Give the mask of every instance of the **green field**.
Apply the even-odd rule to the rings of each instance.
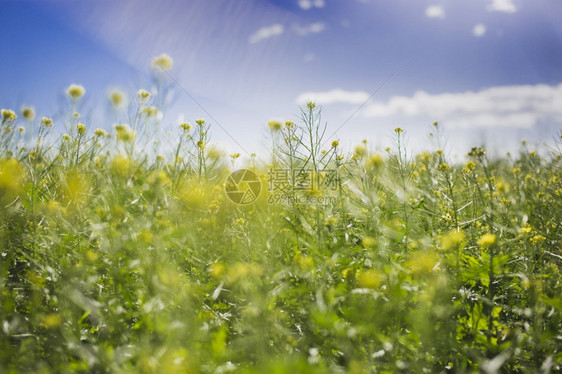
[[[555,147],[538,152],[523,144],[517,154],[491,158],[482,147],[474,148],[462,163],[454,162],[440,149],[441,125],[432,126],[435,150],[413,155],[404,145],[408,133],[397,127],[393,147],[375,152],[366,141],[352,150],[343,149],[337,141],[325,138],[319,108],[309,102],[296,122],[269,123],[271,146],[270,155],[224,155],[210,144],[212,125],[201,119],[174,129],[175,143],[166,154],[149,151],[159,108],[142,91],[131,104],[133,122],[106,132],[80,120],[80,86],[69,89],[68,114],[55,121],[34,119],[33,113],[3,111],[0,144],[0,372],[17,373],[111,372],[116,373],[275,373],[514,372],[519,373],[560,372],[562,365],[562,286],[560,272],[562,256],[562,155],[558,133]],[[260,196],[244,205],[233,202],[224,191],[229,173],[242,167],[254,171],[261,181]],[[54,130],[65,127],[64,136]],[[249,189],[243,182],[236,188]]]

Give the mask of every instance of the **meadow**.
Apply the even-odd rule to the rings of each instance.
[[[199,119],[174,128],[175,143],[160,155],[152,143],[163,108],[164,74],[153,68],[158,91],[139,90],[124,110],[129,122],[84,124],[80,114],[86,89],[76,84],[67,89],[65,116],[37,119],[32,107],[17,113],[4,108],[0,138],[0,372],[13,373],[229,373],[360,373],[433,372],[478,373],[558,373],[562,366],[562,286],[560,272],[562,256],[562,156],[560,134],[554,147],[537,152],[524,143],[517,154],[491,158],[482,146],[471,149],[463,163],[453,162],[439,146],[444,135],[438,122],[431,127],[435,150],[412,155],[404,145],[408,135],[401,127],[394,130],[394,146],[377,152],[365,141],[352,150],[343,150],[336,139],[326,139],[320,108],[311,102],[301,109],[301,119],[269,123],[271,154],[263,155],[222,154],[211,142],[212,123]],[[260,194],[240,205],[224,192],[230,172],[246,167],[262,181]],[[271,182],[287,177],[280,188],[284,198],[272,199]],[[123,93],[113,92],[109,104],[116,108],[126,104]],[[249,189],[243,182],[236,188]]]

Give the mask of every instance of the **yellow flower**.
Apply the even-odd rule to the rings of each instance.
[[[436,252],[428,250],[420,250],[412,254],[407,264],[411,270],[415,274],[424,274],[432,272],[438,269],[440,260]]]
[[[399,134],[403,132],[404,131],[401,127],[397,127],[394,129],[395,133]]]
[[[183,122],[183,123],[180,124],[180,126],[183,130],[188,131],[191,129],[191,125],[188,123]]]
[[[380,170],[384,164],[384,161],[383,156],[377,153],[369,156],[366,161],[366,165],[367,169],[371,170],[376,171]]]
[[[25,119],[30,121],[34,119],[35,117],[35,111],[33,107],[29,107],[29,106],[21,109],[21,113],[22,115]]]
[[[109,92],[109,99],[112,104],[116,109],[125,105],[127,101],[126,96],[121,90],[117,89],[114,89]]]
[[[461,243],[465,240],[466,236],[464,232],[460,231],[453,230],[446,234],[445,236],[441,237],[441,247],[445,250],[449,250],[458,248]]]
[[[16,120],[17,117],[14,111],[13,110],[3,109],[1,110],[2,122],[3,124],[6,123],[8,124]]]
[[[67,94],[71,97],[71,99],[75,101],[81,97],[85,94],[85,88],[81,85],[76,84],[72,84],[66,89]]]
[[[60,326],[62,322],[62,320],[59,314],[55,313],[51,313],[51,314],[46,315],[43,319],[40,324],[43,327],[48,329],[52,329],[56,328]]]
[[[67,134],[63,134],[63,136],[62,136],[65,141],[68,141],[72,138]]]
[[[196,121],[195,121],[199,126],[203,126],[206,123],[204,119],[196,119]]]
[[[439,170],[441,171],[445,171],[449,170],[449,165],[446,163],[441,163],[439,166]]]
[[[162,70],[160,71],[170,70],[173,66],[173,59],[167,54],[164,53],[154,58],[151,64],[152,69]]]
[[[143,104],[147,102],[151,95],[149,92],[143,89],[140,89],[137,93],[138,100]]]
[[[117,139],[121,141],[126,142],[130,141],[134,139],[135,135],[134,131],[131,130],[127,124],[122,124],[118,125],[115,125],[116,135]]]
[[[366,155],[367,151],[366,147],[363,145],[359,145],[355,147],[355,153],[356,157],[361,158]]]
[[[205,144],[203,140],[199,140],[197,143],[197,147],[201,149],[204,149],[205,148]]]
[[[496,243],[496,236],[497,235],[488,233],[489,234],[484,234],[477,242],[478,245],[484,249],[486,249],[490,247]]]
[[[0,161],[0,197],[6,195],[15,195],[19,193],[23,188],[23,179],[25,171],[22,165],[15,159],[9,159]]]
[[[268,125],[271,131],[278,131],[280,130],[282,126],[281,122],[273,120],[272,120],[268,122]]]
[[[157,107],[151,106],[149,107],[147,107],[143,108],[142,112],[148,117],[153,117],[157,115],[158,113],[159,112]]]
[[[337,148],[339,145],[339,141],[337,140],[333,140],[331,144],[332,148]]]
[[[312,101],[308,101],[306,104],[306,105],[309,110],[314,110],[312,109],[316,108],[316,106],[315,102]]]
[[[240,153],[232,153],[234,154],[230,154],[230,156],[232,159],[236,159],[240,157]]]
[[[375,269],[364,270],[360,271],[358,275],[357,280],[359,287],[363,288],[378,289],[381,284],[384,280],[384,275],[379,271]]]
[[[101,138],[101,137],[105,137],[107,134],[105,130],[101,129],[100,130],[99,128],[95,130],[95,135]]]
[[[372,237],[368,236],[367,236],[362,239],[362,243],[365,248],[370,248],[375,246],[376,244],[376,239]]]
[[[77,130],[80,136],[81,134],[81,136],[85,135],[86,129],[85,125],[80,123],[76,125]]]
[[[43,117],[41,121],[41,124],[47,128],[49,128],[53,126],[53,122],[52,119],[46,118],[48,117]]]
[[[113,159],[111,163],[111,169],[116,173],[124,176],[128,174],[130,170],[131,166],[131,161],[126,157],[122,155],[118,155],[113,158]]]

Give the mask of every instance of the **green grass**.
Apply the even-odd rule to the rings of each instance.
[[[405,133],[396,128],[394,147],[379,155],[363,143],[347,155],[336,141],[325,148],[318,108],[309,103],[298,123],[270,124],[272,149],[266,166],[253,156],[247,166],[262,177],[264,190],[256,202],[243,206],[232,203],[222,189],[230,171],[242,166],[237,154],[224,158],[210,143],[210,125],[203,121],[179,127],[173,151],[160,157],[140,150],[147,146],[155,113],[146,98],[133,102],[130,128],[121,125],[110,134],[78,126],[79,95],[71,100],[70,117],[61,120],[69,135],[56,137],[49,121],[20,120],[3,111],[0,157],[0,372],[220,373],[403,372],[557,372],[562,366],[562,287],[560,274],[562,234],[562,156],[558,148],[539,155],[523,147],[518,154],[489,160],[483,147],[471,150],[465,165],[452,163],[441,150],[411,156],[404,147]],[[336,189],[314,189],[308,195],[338,197],[327,204],[268,204],[267,182],[269,166],[292,171],[336,170],[339,176]],[[33,136],[26,142],[20,124]]]

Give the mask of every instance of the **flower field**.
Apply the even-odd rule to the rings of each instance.
[[[121,92],[110,94],[112,107],[126,106],[128,118],[115,125],[82,123],[81,102],[87,91],[78,84],[67,89],[67,113],[58,119],[36,118],[32,107],[20,112],[3,109],[0,142],[0,372],[12,373],[82,372],[103,373],[275,373],[514,372],[518,373],[559,372],[562,366],[562,250],[562,154],[559,136],[557,146],[537,152],[524,144],[517,154],[491,158],[483,147],[472,148],[462,163],[452,161],[440,148],[441,128],[436,122],[432,128],[435,150],[412,155],[404,145],[408,135],[399,127],[394,132],[394,146],[378,152],[364,142],[351,151],[343,149],[337,140],[326,138],[319,107],[309,102],[295,122],[270,122],[270,155],[224,155],[211,143],[212,124],[202,119],[176,126],[171,147],[158,147],[151,142],[157,131],[164,99],[141,89],[129,104]],[[234,202],[224,191],[230,172],[245,168],[258,175],[262,189],[249,200]],[[271,201],[272,169],[285,171],[284,200]],[[300,189],[304,171],[313,178],[328,170],[335,179]]]

